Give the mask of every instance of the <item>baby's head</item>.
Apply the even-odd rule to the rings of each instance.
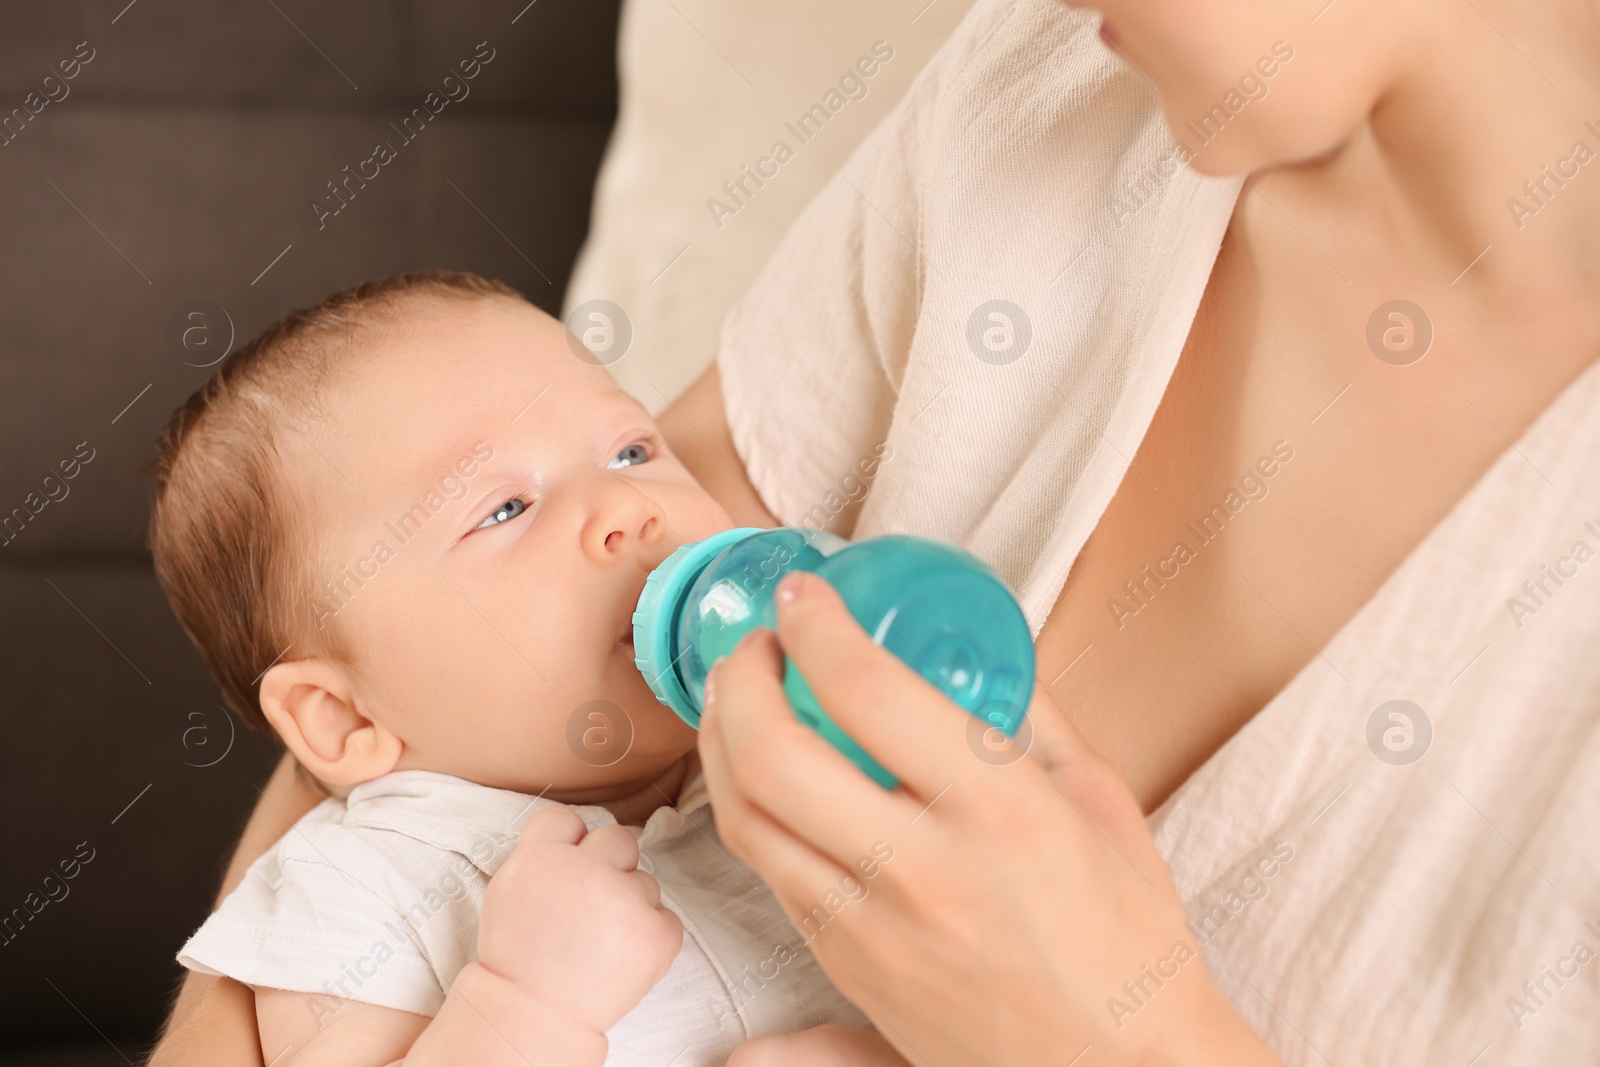
[[[657,702],[634,665],[630,615],[649,572],[679,545],[729,527],[729,517],[665,448],[650,416],[598,366],[576,357],[563,325],[503,286],[471,275],[428,272],[362,285],[286,317],[236,353],[169,421],[161,441],[150,537],[158,578],[234,710],[254,725],[269,725],[310,772],[336,792],[393,770],[426,768],[502,788],[582,800],[646,782],[693,748],[693,731]],[[599,759],[582,742],[583,732],[632,734]]]

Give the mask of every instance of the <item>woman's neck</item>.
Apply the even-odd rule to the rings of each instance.
[[[1549,308],[1570,326],[1584,318],[1589,341],[1600,337],[1596,240],[1600,233],[1600,24],[1584,5],[1539,4],[1515,7],[1481,0],[1420,6],[1428,32],[1409,35],[1416,47],[1400,50],[1387,88],[1366,125],[1341,148],[1322,159],[1258,176],[1267,192],[1278,186],[1340,204],[1341,214],[1363,224],[1342,227],[1349,240],[1345,273],[1371,266],[1376,280],[1385,264],[1401,267],[1451,303],[1459,300],[1490,316],[1541,319]]]

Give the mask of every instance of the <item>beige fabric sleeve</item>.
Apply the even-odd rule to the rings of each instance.
[[[848,534],[854,526],[862,499],[886,451],[900,375],[916,323],[922,283],[916,248],[918,224],[916,109],[903,102],[801,214],[751,289],[725,319],[718,359],[730,429],[751,479],[769,510],[786,525],[804,524]]]

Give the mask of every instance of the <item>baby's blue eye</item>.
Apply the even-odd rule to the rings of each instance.
[[[519,516],[526,510],[526,505],[521,499],[513,498],[504,503],[479,525],[476,529],[483,529],[506,522]]]
[[[642,443],[636,443],[628,446],[618,452],[608,465],[608,469],[617,469],[649,462],[650,454],[648,447]]]

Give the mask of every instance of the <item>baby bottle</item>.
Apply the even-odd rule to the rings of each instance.
[[[1021,725],[1033,688],[1034,652],[1028,623],[1008,589],[989,568],[961,548],[925,538],[895,535],[852,542],[826,532],[803,528],[736,528],[680,547],[650,574],[633,617],[636,663],[659,700],[698,729],[707,672],[754,627],[776,628],[774,593],[781,576],[795,569],[815,572],[834,586],[851,613],[875,643],[891,652],[960,706],[1009,738]],[[809,725],[883,786],[892,788],[897,780],[829,719],[794,664],[786,659],[785,692],[799,720]]]

